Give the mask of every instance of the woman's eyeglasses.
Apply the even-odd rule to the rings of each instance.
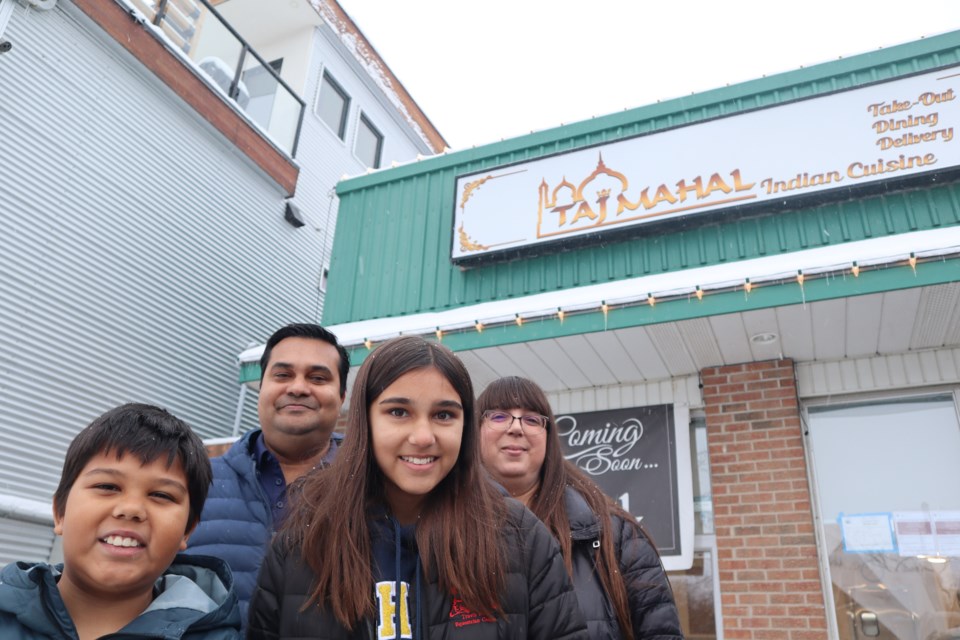
[[[497,430],[502,431],[508,430],[515,420],[520,422],[521,428],[524,432],[539,433],[543,432],[547,428],[548,421],[547,417],[539,414],[527,414],[516,416],[504,411],[485,411],[483,417],[488,425]]]

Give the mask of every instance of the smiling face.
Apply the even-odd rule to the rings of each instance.
[[[313,338],[291,337],[278,342],[272,351],[261,382],[258,404],[258,412],[266,446],[277,455],[295,458],[299,455],[306,457],[326,447],[339,415],[343,399],[340,390],[339,368],[340,356],[335,346],[327,342]]]
[[[514,496],[521,499],[530,497],[539,484],[540,471],[545,459],[547,430],[538,431],[528,428],[522,429],[520,420],[512,420],[506,430],[498,430],[484,419],[481,425],[481,452],[484,464],[496,480]],[[538,411],[517,407],[501,409],[512,416],[520,416],[530,414],[539,415]]]
[[[424,499],[447,475],[457,462],[463,436],[464,412],[460,396],[446,378],[436,368],[430,367],[410,371],[400,376],[372,401],[368,409],[372,447],[375,459],[384,476],[386,500],[394,516],[403,524],[415,521]]]
[[[141,597],[149,602],[155,580],[166,571],[178,551],[186,549],[190,508],[186,477],[179,459],[167,469],[165,456],[142,466],[138,457],[128,454],[118,460],[113,450],[93,456],[82,470],[68,493],[62,515],[54,514],[56,533],[63,536],[64,570],[58,586],[66,601],[76,594],[111,601]]]

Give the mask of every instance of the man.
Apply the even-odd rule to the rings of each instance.
[[[330,464],[343,437],[333,433],[345,395],[350,356],[332,333],[315,324],[291,324],[275,332],[267,341],[261,360],[261,382],[258,404],[260,428],[247,433],[222,456],[212,459],[213,481],[198,527],[190,538],[187,553],[207,554],[223,558],[232,568],[244,626],[246,622],[248,604],[256,585],[257,573],[271,536],[286,514],[286,488],[315,467]]]

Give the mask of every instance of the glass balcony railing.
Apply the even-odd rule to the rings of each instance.
[[[295,156],[306,103],[280,78],[279,70],[262,58],[206,0],[130,0],[152,23],[161,29],[173,46],[179,48],[210,81],[221,89],[276,145],[290,156]]]

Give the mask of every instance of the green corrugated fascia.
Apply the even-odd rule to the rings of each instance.
[[[481,164],[472,171],[497,164],[487,162],[492,158],[524,152],[536,147],[550,146],[660,118],[673,117],[679,120],[673,126],[690,124],[722,115],[728,115],[873,83],[957,63],[960,58],[960,29],[928,38],[715,89],[537,132],[498,142],[427,158],[408,164],[342,180],[336,187],[339,197],[352,192],[409,178],[475,163]],[[741,108],[705,117],[693,112],[721,104],[739,101],[748,100]],[[792,87],[798,89],[796,94],[784,94],[779,100],[768,94],[782,92]],[[809,85],[823,81],[829,85],[815,90]],[[849,76],[858,72],[864,76],[855,83]],[[691,114],[687,119],[676,118],[683,113]],[[603,141],[608,142],[619,138],[612,136]],[[631,132],[622,137],[631,137],[637,134]],[[751,98],[756,100],[756,104],[748,104]]]
[[[960,30],[927,39],[590,120],[468,150],[456,152],[341,182],[337,187],[341,198],[329,286],[325,303],[324,324],[334,324],[448,309],[505,297],[519,297],[535,293],[819,247],[960,223],[960,184],[938,184],[906,192],[884,193],[881,187],[870,196],[858,191],[857,199],[813,204],[758,216],[676,226],[663,232],[514,261],[475,266],[463,272],[449,261],[450,218],[455,200],[453,176],[514,162],[824,94],[954,64],[960,60]]]
[[[743,290],[706,294],[701,302],[695,296],[658,303],[652,307],[647,304],[612,310],[606,316],[600,311],[569,316],[562,322],[554,316],[528,321],[521,326],[512,324],[475,331],[447,334],[441,342],[454,351],[464,351],[639,326],[651,325],[783,306],[807,304],[821,301],[960,281],[960,258],[918,264],[916,272],[908,265],[884,268],[863,272],[858,278],[848,274],[809,280],[801,287],[795,282],[758,286],[748,295]],[[351,367],[361,364],[369,352],[363,345],[350,349]]]

